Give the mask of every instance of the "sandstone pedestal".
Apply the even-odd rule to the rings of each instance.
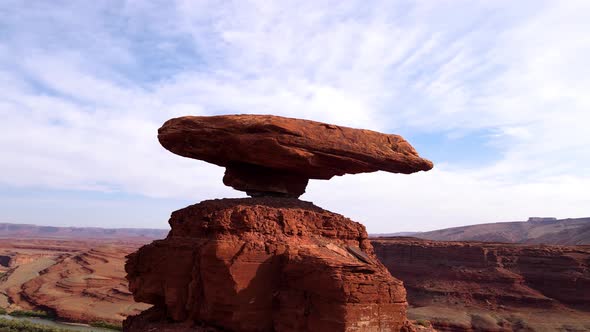
[[[387,270],[376,258],[364,227],[342,216],[322,209],[310,203],[291,198],[262,197],[257,198],[210,200],[173,212],[169,222],[172,228],[167,238],[142,247],[139,251],[129,256],[125,269],[136,301],[154,304],[153,308],[137,316],[127,318],[124,325],[126,331],[240,331],[282,332],[291,331],[401,331],[406,319],[406,294],[402,283],[391,276]]]

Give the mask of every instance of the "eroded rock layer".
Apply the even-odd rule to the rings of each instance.
[[[513,304],[543,306],[549,307],[560,304],[571,305],[589,305],[590,293],[590,246],[575,247],[559,246],[530,246],[473,242],[444,242],[403,238],[397,239],[376,239],[372,241],[380,260],[406,282],[406,287],[412,290],[409,297],[418,302],[425,295],[431,299],[435,297],[448,297],[451,302],[457,297],[465,299],[468,295],[471,301],[506,305]]]
[[[303,193],[309,179],[329,179],[336,175],[353,174],[380,171],[409,174],[414,172],[431,170],[433,163],[420,157],[413,147],[399,135],[384,134],[373,131],[338,126],[313,121],[266,115],[225,115],[223,116],[187,116],[168,120],[159,130],[158,139],[165,148],[181,156],[202,160],[227,168],[224,183],[236,189],[256,194],[273,193],[296,198]]]
[[[373,238],[372,242],[377,256],[395,277],[403,281],[407,290],[412,318],[430,319],[440,331],[513,331],[532,330],[555,331],[559,330],[582,331],[590,328],[590,246],[558,246],[471,242],[443,242],[400,237],[396,238]],[[472,312],[471,317],[460,317],[467,312]]]
[[[406,309],[405,291],[401,282],[393,278],[386,269],[376,258],[364,227],[359,223],[296,199],[265,197],[261,198],[210,200],[173,212],[170,220],[171,230],[167,238],[142,247],[139,251],[129,256],[126,266],[130,288],[137,301],[154,304],[153,309],[126,320],[125,327],[127,331],[143,331],[156,327],[175,327],[176,331],[201,331],[218,329],[228,331],[398,331],[404,326]]]
[[[298,197],[304,193],[309,180],[307,177],[283,171],[276,170],[260,166],[243,164],[227,165],[223,180],[224,184],[237,190],[244,191],[250,196],[254,197],[261,196],[269,196]]]
[[[89,323],[99,321],[103,321],[119,325],[129,314],[136,314],[148,309],[148,305],[134,302],[127,286],[122,267],[125,253],[131,253],[136,247],[104,245],[96,248],[87,250],[70,256],[66,255],[55,264],[41,271],[39,275],[24,283],[17,289],[11,289],[8,293],[15,302],[26,307],[25,302],[33,309],[41,308],[55,314],[61,320]]]

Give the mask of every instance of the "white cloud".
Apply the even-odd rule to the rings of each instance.
[[[17,2],[0,5],[5,33],[0,44],[0,112],[1,184],[20,187],[120,191],[157,197],[206,198],[241,196],[221,184],[222,169],[172,155],[158,145],[155,131],[168,118],[185,114],[270,113],[392,132],[406,130],[464,136],[483,129],[490,132],[488,143],[501,150],[495,162],[470,168],[446,159],[432,172],[407,176],[379,173],[312,182],[304,198],[362,221],[374,232],[430,229],[467,223],[524,218],[535,213],[562,216],[583,215],[588,203],[580,197],[589,197],[590,135],[584,126],[590,121],[589,22],[583,15],[590,9],[587,2],[391,2],[318,1],[310,2],[233,2],[181,1],[171,3],[129,1],[122,3],[99,2],[91,8],[66,2],[58,6],[22,6]]]

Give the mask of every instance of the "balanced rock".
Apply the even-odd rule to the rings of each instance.
[[[169,120],[160,128],[158,138],[166,149],[183,156],[203,160],[226,168],[224,184],[246,192],[254,198],[205,201],[174,212],[170,219],[171,230],[166,239],[153,242],[130,255],[125,267],[130,290],[136,301],[153,304],[152,308],[124,321],[124,331],[168,331],[293,332],[297,331],[374,332],[412,331],[406,319],[406,294],[402,283],[393,277],[377,259],[363,226],[344,217],[297,199],[304,192],[309,179],[329,179],[334,176],[382,170],[399,173],[411,173],[432,168],[432,163],[420,157],[406,141],[399,136],[330,125],[317,122],[271,116],[234,115],[207,117],[185,117]]]
[[[309,179],[329,179],[336,175],[353,174],[380,171],[409,174],[420,171],[431,170],[433,163],[420,157],[413,147],[400,136],[327,124],[313,121],[266,115],[226,115],[222,116],[187,116],[168,120],[159,130],[158,139],[163,146],[172,152],[182,156],[206,161],[227,168],[223,183],[238,190],[245,191],[252,196],[280,196],[297,197],[304,193]]]
[[[406,324],[406,294],[402,283],[393,277],[377,259],[363,226],[342,216],[322,209],[310,203],[291,198],[261,197],[262,198],[229,199],[205,201],[174,212],[169,221],[171,230],[167,238],[142,247],[139,251],[129,256],[125,267],[130,286],[136,301],[154,304],[151,309],[137,316],[128,318],[124,326],[126,331],[258,331],[262,332],[321,331],[400,331]]]

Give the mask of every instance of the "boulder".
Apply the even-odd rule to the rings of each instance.
[[[125,331],[147,331],[151,329],[166,331],[277,331],[399,331],[407,328],[406,315],[406,295],[402,282],[394,278],[376,258],[364,226],[340,215],[322,209],[310,203],[291,198],[271,197],[210,200],[174,212],[169,221],[171,230],[166,239],[156,241],[129,255],[125,268],[130,287],[136,301],[154,304],[153,308],[139,315],[128,318],[124,323]]]
[[[252,196],[263,195],[297,197],[303,193],[309,179],[329,179],[336,175],[353,174],[380,171],[409,174],[420,171],[431,170],[433,163],[420,157],[414,148],[400,136],[327,124],[313,121],[266,115],[224,115],[222,116],[187,116],[169,120],[159,129],[158,138],[163,147],[174,153],[182,156],[206,161],[227,168],[223,183],[238,190],[245,191]]]

